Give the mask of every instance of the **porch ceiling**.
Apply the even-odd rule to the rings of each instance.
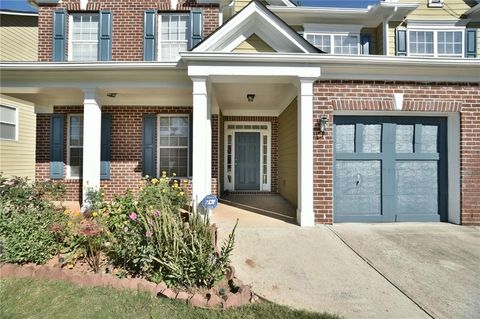
[[[297,90],[293,84],[289,83],[270,83],[213,83],[213,90],[219,107],[224,115],[252,115],[277,116],[287,107],[297,94]],[[254,102],[249,102],[247,99],[247,94],[255,94]]]

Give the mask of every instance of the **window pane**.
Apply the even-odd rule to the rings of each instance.
[[[5,139],[15,140],[16,138],[16,129],[15,125],[4,123],[0,123],[0,138]]]
[[[99,21],[99,14],[74,14],[73,17],[71,46],[72,50],[71,55],[71,60],[76,61],[97,61],[98,57],[98,43]]]
[[[334,53],[337,54],[358,54],[359,38],[358,36],[353,36],[335,35],[334,38]]]
[[[16,109],[14,108],[9,107],[5,106],[0,106],[0,121],[9,123],[14,124],[16,123]]]
[[[409,54],[416,55],[433,55],[434,51],[434,38],[433,40],[434,32],[432,31],[409,31],[409,46],[408,44],[409,50]]]
[[[414,137],[414,125],[396,125],[396,152],[399,153],[413,153]]]
[[[335,151],[339,153],[353,153],[355,149],[355,124],[338,125],[338,123],[335,127]]]
[[[70,177],[75,177],[73,178],[81,177],[82,175],[83,163],[83,148],[70,148]]]
[[[160,169],[161,172],[166,171],[170,176],[174,173],[180,176],[188,176],[188,156],[189,134],[189,120],[188,116],[174,116],[170,117],[162,116],[160,119]]]
[[[163,172],[165,171],[171,177],[174,173],[179,176],[188,176],[188,152],[186,148],[181,149],[177,148],[160,148],[160,171]]]
[[[462,54],[463,41],[462,38],[462,32],[458,31],[438,31],[437,34],[437,45],[438,55],[449,56],[461,56]]]
[[[162,14],[160,17],[160,28],[159,59],[163,61],[174,61],[179,59],[179,52],[187,50],[188,42],[188,36],[187,32],[189,15],[181,14]]]
[[[365,124],[363,127],[363,153],[380,153],[381,147],[381,139],[382,125],[378,124]]]
[[[70,119],[70,146],[83,146],[83,117],[81,116],[71,116]]]

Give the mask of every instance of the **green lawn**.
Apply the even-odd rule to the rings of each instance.
[[[137,319],[144,318],[188,319],[215,318],[260,318],[264,319],[273,318],[287,319],[292,318],[298,319],[309,318],[333,319],[338,317],[326,314],[319,314],[293,310],[289,308],[269,303],[256,304],[226,311],[197,309],[176,301],[155,298],[147,294],[131,292],[105,288],[84,288],[63,282],[31,279],[0,279],[0,318],[4,319],[11,318],[40,318],[44,319],[53,318],[71,319],[78,318],[133,318]]]

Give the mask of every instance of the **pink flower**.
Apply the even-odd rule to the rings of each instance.
[[[129,214],[129,217],[130,219],[135,221],[137,218],[137,214],[133,212]]]
[[[152,237],[153,233],[151,231],[147,231],[145,235],[148,239],[149,238]]]
[[[157,211],[154,212],[154,214],[156,217],[160,217],[161,213],[161,212],[157,210]]]

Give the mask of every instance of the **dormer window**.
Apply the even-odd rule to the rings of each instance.
[[[408,55],[411,56],[445,57],[464,57],[464,30],[422,30],[408,29]]]
[[[306,39],[315,46],[323,51],[328,53],[339,54],[347,54],[352,55],[359,54],[360,50],[360,38],[359,34],[333,34],[311,33],[306,33],[305,36]]]
[[[98,51],[99,13],[83,13],[79,14],[71,14],[70,41],[69,61],[86,62],[98,61]]]

